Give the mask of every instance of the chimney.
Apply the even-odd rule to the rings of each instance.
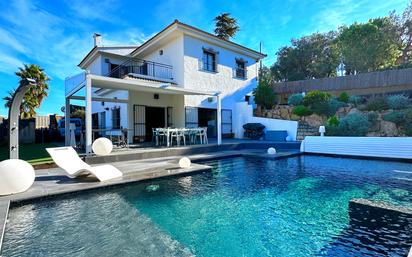
[[[100,34],[96,33],[95,32],[93,36],[94,40],[94,46],[97,47],[102,46],[102,36]]]

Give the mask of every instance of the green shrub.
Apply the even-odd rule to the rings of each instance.
[[[335,99],[330,99],[329,101],[325,102],[314,103],[311,107],[311,110],[315,113],[321,115],[327,116],[328,117],[334,115],[339,108],[345,106],[345,103],[339,101]]]
[[[403,128],[403,132],[404,132],[406,136],[412,136],[412,124],[408,123],[410,124],[405,125]]]
[[[342,133],[340,131],[339,126],[330,125],[326,125],[325,128],[326,132],[325,133],[326,136],[342,136]]]
[[[307,107],[303,105],[299,105],[295,107],[294,107],[292,111],[293,114],[300,116],[307,116],[312,114],[313,112]]]
[[[388,96],[386,100],[389,108],[397,110],[404,109],[408,108],[410,104],[410,100],[407,96],[400,94],[396,94],[398,95],[394,95]]]
[[[330,117],[327,121],[327,125],[330,126],[336,126],[336,128],[339,124],[340,123],[338,118],[334,115]]]
[[[290,96],[289,95],[288,101],[288,105],[295,106],[301,105],[304,97],[303,96],[302,94],[294,94]]]
[[[344,92],[343,92],[339,95],[338,100],[345,103],[348,103],[350,97],[349,97],[348,93]]]
[[[339,131],[340,134],[344,136],[365,136],[367,133],[369,129],[370,125],[370,123],[367,118],[363,115],[356,113],[352,113],[341,119],[338,127]]]
[[[303,100],[303,105],[308,106],[313,106],[311,105],[327,102],[330,100],[331,96],[329,93],[323,92],[319,90],[316,90],[312,91],[307,94],[306,95]]]
[[[327,122],[326,127],[325,125],[326,133],[324,133],[328,136],[337,136],[341,135],[339,128],[339,123],[340,123],[338,118],[334,115],[335,116],[330,117]]]
[[[329,102],[329,109],[330,115],[328,116],[331,116],[335,114],[338,110],[340,108],[346,106],[346,103],[336,99],[331,99]]]
[[[349,97],[348,102],[356,106],[357,106],[363,103],[363,98],[359,96],[353,95]]]
[[[378,114],[375,112],[370,112],[366,114],[368,115],[366,116],[368,121],[370,122],[371,126],[377,125],[376,124],[378,120]]]
[[[381,97],[373,97],[375,98],[370,98],[367,102],[365,108],[365,110],[370,111],[380,111],[388,109],[388,105],[385,98]]]
[[[406,118],[405,113],[404,111],[394,111],[392,112],[387,114],[383,116],[383,120],[395,123],[397,126],[401,126],[404,122]]]
[[[253,90],[253,94],[255,103],[261,106],[266,109],[271,109],[276,103],[276,95],[273,90],[272,88],[266,80],[261,80],[263,81],[260,81],[258,86]]]

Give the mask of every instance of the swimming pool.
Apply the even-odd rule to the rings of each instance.
[[[46,200],[10,209],[2,255],[7,256],[111,256],[115,254],[121,256],[312,256],[385,256],[390,253],[394,256],[403,256],[412,242],[412,234],[399,233],[393,228],[389,233],[360,225],[355,227],[348,216],[348,202],[354,198],[362,198],[385,201],[392,204],[412,208],[412,164],[391,162],[312,156],[302,156],[273,161],[241,157],[206,162],[213,167],[213,171],[181,177],[155,180],[128,186]]]

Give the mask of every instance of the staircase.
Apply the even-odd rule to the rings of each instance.
[[[317,136],[319,135],[318,128],[314,127],[312,127],[308,124],[305,122],[299,122],[297,132],[297,139],[298,141],[302,141],[305,137],[306,136]]]

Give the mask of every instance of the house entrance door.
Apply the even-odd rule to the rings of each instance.
[[[146,106],[145,110],[146,112],[145,118],[146,128],[146,141],[151,141],[152,139],[152,129],[155,128],[162,128],[166,126],[165,119],[165,108],[163,107],[152,107]]]

